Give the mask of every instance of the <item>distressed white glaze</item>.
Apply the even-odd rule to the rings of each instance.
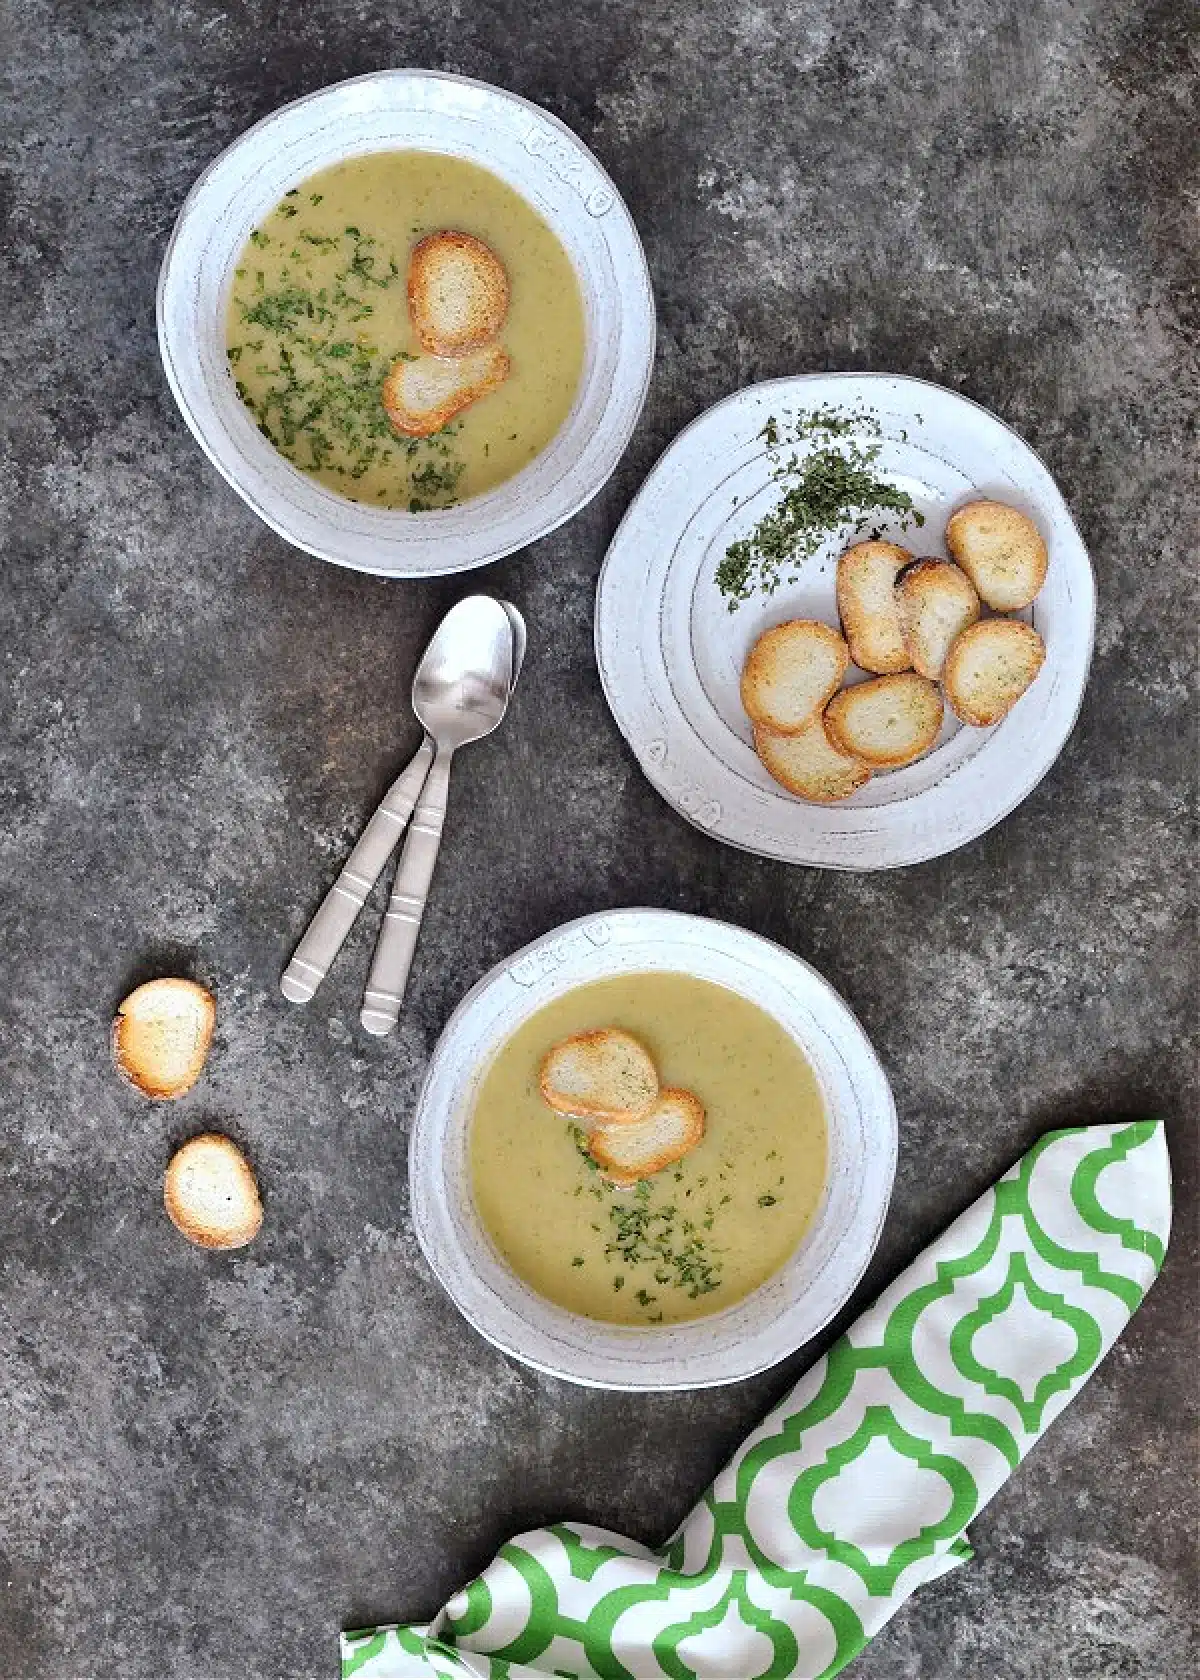
[[[496,1346],[538,1369],[590,1386],[635,1390],[703,1387],[740,1380],[780,1360],[815,1335],[844,1306],[873,1254],[890,1197],[896,1161],[896,1115],[888,1081],[862,1029],[843,1001],[810,966],[773,942],[719,921],[654,909],[625,909],[589,916],[556,929],[495,968],[468,993],[449,1021],[433,1056],[417,1105],[410,1141],[410,1188],[415,1232],[430,1265],[464,1316]],[[476,1212],[470,1188],[469,1127],[476,1096],[490,1060],[524,1020],[565,990],[606,977],[654,970],[686,973],[725,986],[772,1014],[802,1048],[816,1072],[826,1106],[829,1135],[828,1178],[815,1220],[787,1265],[746,1299],[707,1318],[678,1325],[639,1328],[598,1323],[554,1306],[519,1280],[495,1250]]]
[[[823,374],[776,380],[744,389],[701,415],[669,447],[634,500],[609,549],[598,588],[595,631],[598,663],[609,706],[648,778],[674,808],[715,838],[762,855],[822,868],[879,869],[922,862],[976,838],[1016,808],[1050,768],[1071,732],[1087,680],[1094,634],[1095,584],[1083,541],[1048,470],[1026,444],[995,416],[962,396],[919,380],[876,374]],[[731,614],[715,583],[714,573],[729,544],[747,533],[778,497],[760,433],[767,421],[827,406],[870,411],[882,424],[880,456],[875,470],[910,494],[926,525],[906,531],[892,518],[871,525],[919,555],[944,555],[945,520],[958,504],[981,495],[1013,503],[1034,518],[1051,550],[1047,582],[1026,617],[1046,640],[1047,660],[1035,683],[1002,723],[989,731],[960,726],[950,713],[935,749],[912,766],[878,775],[849,799],[831,807],[805,803],[774,783],[757,758],[737,687],[746,652],[765,627],[796,616],[838,625],[834,576],[842,541],[830,541],[771,597],[756,597]]]
[[[568,519],[602,487],[622,456],[645,399],[654,356],[654,307],[646,261],[635,227],[616,189],[590,151],[556,118],[519,97],[468,78],[419,70],[380,71],[334,85],[283,107],[247,131],[203,172],[185,201],[163,260],[157,299],[159,343],[167,379],[189,427],[214,465],[265,522],[298,548],[351,568],[398,577],[442,575],[484,565],[537,539]],[[551,444],[515,478],[457,507],[417,515],[354,504],[290,464],[262,437],[236,393],[226,357],[225,320],[234,267],[250,232],[291,187],[346,157],[404,147],[455,155],[490,169],[523,195],[552,226],[573,261],[584,301],[587,335],[581,386],[570,414]]]

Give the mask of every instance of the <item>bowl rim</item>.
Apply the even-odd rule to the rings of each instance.
[[[898,1124],[894,1095],[879,1057],[852,1009],[817,969],[781,943],[719,918],[649,906],[595,911],[556,926],[498,962],[471,986],[448,1018],[431,1055],[414,1104],[408,1147],[410,1217],[417,1242],[434,1276],[470,1326],[503,1353],[546,1374],[582,1386],[624,1392],[669,1392],[724,1386],[766,1371],[812,1341],[844,1309],[863,1277],[879,1242],[894,1190],[898,1150]],[[657,930],[710,929],[747,951],[763,947],[775,965],[781,957],[804,972],[807,985],[856,1041],[860,1073],[847,1070],[854,1084],[869,1078],[877,1105],[878,1136],[870,1140],[874,1149],[882,1140],[886,1153],[876,1172],[876,1196],[868,1232],[847,1232],[834,1240],[835,1255],[852,1238],[858,1245],[826,1302],[816,1310],[798,1342],[789,1335],[733,1368],[666,1375],[654,1368],[639,1377],[630,1361],[621,1362],[621,1371],[599,1369],[612,1355],[594,1357],[592,1371],[573,1369],[549,1352],[532,1350],[503,1327],[476,1313],[477,1300],[464,1299],[438,1251],[443,1239],[434,1228],[444,1216],[467,1274],[485,1298],[490,1291],[467,1257],[453,1198],[444,1195],[437,1169],[456,1109],[448,1103],[432,1113],[430,1099],[434,1085],[446,1076],[446,1048],[483,993],[498,985],[518,963],[533,963],[571,936],[649,918]],[[743,1311],[758,1289],[718,1313],[664,1328],[667,1333],[694,1330]],[[661,1332],[595,1323],[598,1332],[617,1332],[629,1346],[640,1336],[652,1336],[661,1348]],[[688,1356],[663,1350],[652,1363],[658,1367],[667,1359],[678,1367]],[[794,1295],[782,1303],[773,1322],[783,1322],[800,1297]],[[534,997],[519,1019],[524,1022],[550,999]],[[546,1300],[510,1271],[518,1286],[544,1306]],[[585,1326],[595,1322],[581,1315],[565,1316]],[[790,1261],[758,1287],[768,1288]],[[588,983],[567,978],[564,991]],[[546,1335],[549,1349],[563,1345]],[[768,1334],[767,1326],[755,1333],[759,1339]],[[698,1363],[713,1355],[693,1354]]]
[[[393,66],[363,73],[324,85],[272,109],[233,138],[195,177],[173,222],[159,268],[155,298],[156,334],[165,378],[183,420],[212,466],[259,519],[291,546],[320,559],[366,575],[406,579],[456,575],[490,565],[543,539],[571,520],[599,494],[619,466],[643,412],[655,366],[657,346],[657,312],[648,261],[636,223],[616,183],[587,143],[554,113],[519,94],[477,77],[416,66]],[[442,82],[475,89],[519,107],[555,130],[573,150],[588,158],[630,235],[635,265],[625,278],[639,305],[639,329],[645,334],[645,353],[635,379],[631,379],[626,417],[615,434],[611,457],[593,483],[583,483],[551,518],[538,522],[528,533],[488,546],[486,551],[431,568],[427,565],[373,565],[339,552],[335,544],[298,536],[286,519],[272,511],[219,454],[186,396],[176,360],[175,338],[168,324],[168,299],[178,245],[197,201],[216,171],[239,149],[286,114],[358,86],[411,82]],[[232,453],[241,461],[242,450],[231,440]],[[502,483],[515,484],[527,468]],[[421,515],[426,522],[437,514]]]

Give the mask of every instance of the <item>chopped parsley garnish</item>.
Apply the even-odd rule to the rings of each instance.
[[[610,1266],[648,1266],[657,1285],[681,1290],[692,1300],[718,1289],[722,1281],[723,1254],[703,1236],[700,1224],[682,1214],[673,1200],[659,1201],[660,1185],[653,1180],[642,1180],[634,1187],[632,1198],[597,1176],[586,1187],[607,1206],[608,1227],[593,1222],[592,1229],[607,1236],[603,1253]],[[579,1126],[569,1128],[575,1148],[589,1174],[597,1175],[600,1170],[589,1152],[587,1133]],[[639,1306],[646,1310],[660,1301],[657,1295],[643,1287],[632,1292]],[[626,1274],[615,1271],[612,1281],[614,1292],[625,1288]],[[702,1230],[713,1229],[715,1208],[707,1206]],[[649,1314],[649,1322],[662,1322],[663,1313]],[[582,1257],[575,1257],[571,1266],[583,1265]]]
[[[593,1173],[598,1173],[599,1169],[598,1164],[589,1152],[587,1135],[583,1128],[578,1126],[572,1126],[570,1130],[574,1145],[586,1168]]]
[[[787,430],[772,416],[759,434],[766,443],[771,481],[783,487],[782,499],[758,521],[750,535],[731,543],[716,570],[716,583],[732,611],[758,591],[771,595],[785,582],[796,582],[796,569],[834,535],[848,526],[856,535],[868,528],[872,512],[883,511],[899,516],[902,528],[925,523],[908,493],[876,475],[873,466],[882,451],[882,442],[860,442],[863,433],[880,439],[883,432],[876,417],[861,410],[847,413],[830,407],[805,413]],[[800,455],[797,445],[816,444],[808,454]]]
[[[569,1135],[588,1176],[575,1186],[576,1197],[588,1190],[602,1203],[589,1227],[602,1239],[599,1248],[614,1293],[627,1292],[647,1322],[656,1323],[673,1315],[663,1307],[675,1291],[694,1301],[723,1288],[727,1251],[719,1245],[720,1210],[733,1202],[730,1192],[704,1191],[712,1181],[712,1172],[695,1177],[678,1166],[637,1182],[631,1189],[619,1189],[606,1178],[589,1152],[589,1135],[581,1125],[570,1124]],[[783,1198],[778,1188],[764,1191],[755,1198],[759,1209],[776,1208]],[[574,1268],[583,1267],[585,1258],[578,1254],[569,1263]],[[771,1149],[765,1160],[779,1162],[779,1151]],[[676,1186],[680,1179],[686,1184],[681,1193]]]
[[[612,1231],[605,1249],[606,1256],[617,1257],[629,1265],[652,1264],[656,1282],[683,1290],[693,1300],[720,1287],[722,1262],[719,1252],[711,1248],[690,1220],[682,1219],[673,1203],[655,1205],[649,1185],[644,1182],[638,1186],[633,1204],[614,1200],[608,1209]]]
[[[464,468],[463,463],[447,461],[440,463],[430,459],[410,473],[410,481],[417,495],[410,499],[409,512],[426,511],[433,507],[450,505],[452,501]]]
[[[242,376],[236,387],[260,432],[296,466],[356,483],[373,469],[386,469],[389,483],[364,493],[417,513],[454,505],[465,469],[451,441],[460,428],[456,423],[427,438],[402,437],[393,430],[383,406],[382,387],[394,362],[410,354],[370,340],[357,330],[375,311],[368,296],[402,281],[398,262],[358,228],[349,225],[341,235],[327,235],[302,226],[287,236],[297,242],[290,256],[299,266],[278,271],[269,288],[263,271],[255,271],[253,288],[245,283],[245,269],[238,269],[233,309],[247,336],[228,345],[228,361]],[[298,189],[291,191],[278,213],[291,218],[298,214]],[[257,248],[272,244],[271,236],[256,228],[249,238]],[[255,353],[251,378],[246,351]],[[307,195],[315,205],[324,195]]]

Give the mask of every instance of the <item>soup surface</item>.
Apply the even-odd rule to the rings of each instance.
[[[303,182],[253,231],[236,268],[227,322],[227,352],[238,391],[262,432],[289,460],[352,500],[416,512],[451,505],[492,488],[525,467],[552,439],[569,412],[579,383],[584,351],[584,308],[572,264],[554,232],[518,193],[487,170],[455,157],[417,151],[397,151],[352,158]],[[393,431],[382,406],[382,383],[397,358],[421,354],[408,316],[407,283],[409,252],[424,235],[448,229],[472,233],[492,249],[508,271],[511,293],[508,317],[498,338],[512,361],[508,379],[429,438],[408,438]]]
[[[529,1019],[501,1048],[483,1078],[472,1120],[470,1146],[474,1196],[481,1218],[499,1252],[526,1283],[563,1308],[601,1320],[638,1325],[678,1322],[716,1312],[745,1296],[783,1266],[816,1212],[825,1180],[827,1149],[824,1108],[816,1077],[803,1054],[779,1024],[752,1003],[715,984],[675,973],[642,973],[600,981],[565,994]],[[613,1025],[637,1036],[655,1058],[663,1084],[690,1088],[707,1108],[706,1136],[688,1156],[629,1190],[616,1190],[602,1179],[571,1122],[548,1109],[538,1088],[538,1069],[545,1052],[569,1034]]]

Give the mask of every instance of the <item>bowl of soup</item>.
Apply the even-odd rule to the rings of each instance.
[[[811,966],[776,944],[726,923],[661,910],[635,909],[596,914],[558,928],[494,969],[466,995],[438,1042],[418,1101],[410,1142],[410,1187],[415,1234],[433,1270],[463,1316],[497,1347],[532,1366],[571,1381],[604,1388],[654,1390],[710,1386],[740,1380],[775,1363],[813,1337],[845,1305],[874,1251],[891,1194],[896,1158],[896,1113],[886,1075],[854,1014]],[[651,1054],[664,1088],[692,1091],[704,1108],[704,1134],[684,1155],[628,1185],[597,1169],[584,1125],[547,1106],[542,1068],[554,1047],[609,1030],[629,1036]]]
[[[163,368],[182,415],[212,463],[262,519],[295,546],[338,564],[386,576],[440,575],[484,565],[543,536],[571,516],[606,483],[625,449],[644,401],[654,356],[654,309],[645,257],[634,224],[611,180],[584,144],[552,115],[512,94],[463,77],[416,70],[376,72],[324,89],[275,112],[238,139],[200,176],[182,208],[163,260],[156,303]],[[413,253],[442,235],[483,247],[505,276],[508,297],[490,349],[504,376],[473,385],[468,362],[428,354],[412,312]],[[386,400],[389,377],[410,367],[477,396],[428,430],[401,430]]]

